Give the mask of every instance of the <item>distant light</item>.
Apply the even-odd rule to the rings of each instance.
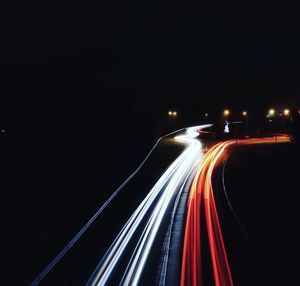
[[[169,111],[168,114],[170,116],[172,116],[173,112],[171,111]]]
[[[247,111],[243,111],[242,114],[243,116],[247,116],[248,112],[247,114]]]
[[[177,116],[177,112],[175,110],[173,113],[173,116]]]
[[[208,117],[208,113],[205,113],[205,117]]]
[[[224,133],[229,133],[229,124],[226,120],[225,124]]]
[[[5,131],[5,129],[2,129],[1,132],[4,133]]]
[[[288,109],[284,109],[284,115],[287,116],[290,114],[290,110]]]
[[[230,114],[230,111],[227,109],[225,109],[223,113],[226,117],[227,116]]]
[[[275,114],[275,109],[269,109],[268,114],[270,116],[274,116]]]

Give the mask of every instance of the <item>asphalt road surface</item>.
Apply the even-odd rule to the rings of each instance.
[[[254,285],[266,285],[270,282],[263,265],[252,252],[252,243],[248,233],[232,203],[227,186],[233,179],[228,180],[225,176],[225,167],[228,163],[231,153],[254,146],[270,146],[289,142],[290,138],[284,134],[262,138],[253,138],[218,140],[210,133],[212,125],[208,124],[183,129],[161,138],[138,168],[107,200],[60,252],[41,271],[30,285],[141,285]]]

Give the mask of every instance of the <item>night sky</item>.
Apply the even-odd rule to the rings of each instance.
[[[280,99],[296,99],[299,92],[299,34],[300,24],[297,7],[288,2],[284,4],[253,2],[247,4],[238,2],[234,3],[217,2],[203,3],[199,1],[99,1],[90,4],[84,3],[34,3],[17,5],[9,4],[4,22],[2,40],[4,50],[1,54],[1,61],[11,66],[2,68],[5,74],[10,68],[13,76],[8,75],[12,81],[31,81],[31,76],[38,76],[49,83],[64,87],[69,85],[61,78],[65,78],[87,90],[93,102],[100,105],[104,100],[109,100],[106,94],[111,92],[118,96],[126,96],[134,99],[143,96],[147,102],[155,101],[155,105],[168,102],[173,99],[178,104],[188,104],[189,98],[194,105],[209,101],[208,95],[214,99],[230,103],[237,101],[254,102],[262,96],[266,101]],[[10,65],[24,64],[19,72],[19,67]],[[42,84],[31,82],[29,86]],[[90,89],[96,94],[92,97]]]
[[[225,107],[235,110],[245,109],[252,110],[259,109],[262,113],[271,106],[293,106],[299,103],[300,49],[298,8],[287,2],[280,5],[272,2],[228,3],[223,1],[204,3],[197,1],[101,1],[89,3],[63,3],[59,2],[43,3],[37,2],[16,5],[7,2],[3,22],[1,63],[2,81],[1,128],[24,131],[24,126],[30,126],[41,131],[46,129],[65,130],[62,126],[86,129],[96,117],[101,123],[111,127],[121,123],[130,126],[153,126],[171,107],[180,113],[183,125],[196,122],[198,117],[205,112],[218,113]]]
[[[58,133],[71,142],[80,130],[83,140],[87,133],[93,136],[94,124],[99,128],[105,126],[109,129],[122,125],[124,130],[139,131],[152,130],[163,121],[169,109],[176,109],[180,115],[180,127],[198,123],[206,112],[219,115],[224,107],[229,108],[237,113],[244,109],[263,114],[269,108],[277,105],[291,107],[299,104],[300,51],[300,24],[297,7],[287,3],[280,5],[264,2],[239,3],[184,1],[101,1],[89,3],[36,2],[19,4],[7,3],[3,23],[1,66],[2,79],[1,114],[1,128],[20,137],[31,132],[33,136],[43,133],[45,137]]]

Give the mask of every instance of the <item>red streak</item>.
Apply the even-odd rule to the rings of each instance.
[[[243,145],[269,143],[289,142],[290,138],[286,135],[278,135],[280,136],[264,138],[255,138],[239,140],[231,140],[214,145],[206,154],[203,160],[199,166],[196,174],[189,194],[184,243],[183,250],[181,276],[181,286],[188,285],[202,285],[201,245],[200,216],[200,208],[203,202],[204,208],[204,212],[211,257],[215,286],[233,286],[233,281],[226,252],[225,244],[223,238],[217,210],[214,199],[212,184],[212,176],[216,166],[221,163],[223,159],[227,156],[229,147],[237,143]]]

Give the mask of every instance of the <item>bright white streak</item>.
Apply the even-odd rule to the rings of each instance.
[[[157,233],[165,214],[170,202],[177,191],[180,184],[189,170],[191,166],[193,166],[194,160],[198,158],[198,154],[200,150],[200,143],[197,141],[192,143],[192,144],[186,151],[188,154],[183,162],[178,166],[176,171],[170,181],[167,185],[153,212],[151,217],[142,235],[142,239],[139,243],[138,248],[133,255],[133,260],[125,278],[122,284],[125,285],[137,285],[143,269]]]
[[[90,285],[103,285],[107,283],[115,267],[136,230],[151,208],[160,193],[161,196],[156,203],[153,210],[133,253],[122,280],[122,285],[136,285],[138,282],[157,233],[168,207],[174,196],[177,192],[181,182],[185,179],[189,172],[201,155],[201,146],[199,141],[194,138],[200,134],[196,131],[212,126],[210,125],[205,125],[188,128],[185,135],[175,137],[175,140],[187,144],[187,148],[169,167],[154,186],[127,222],[114,241],[97,267],[87,284]]]

